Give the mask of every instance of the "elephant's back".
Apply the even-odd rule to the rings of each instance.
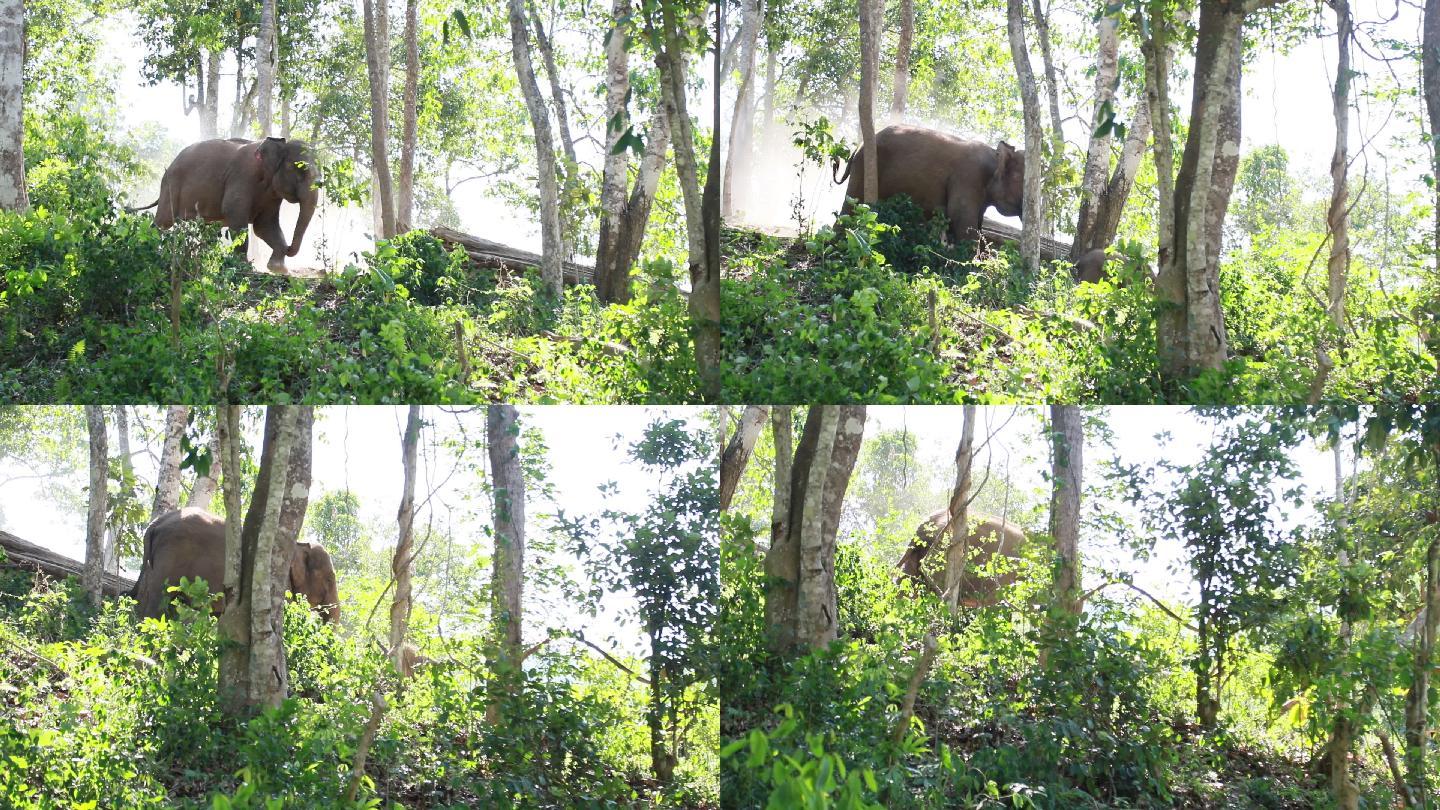
[[[993,544],[994,549],[1008,556],[1017,556],[1026,538],[1023,530],[1015,524],[991,515],[979,514],[973,523],[974,527],[971,536],[979,540],[987,540],[986,546]]]
[[[208,165],[219,163],[226,163],[250,143],[239,139],[213,139],[190,144],[179,151],[171,165],[172,169],[180,167]]]
[[[160,587],[162,594],[165,587],[178,584],[182,577],[203,577],[215,593],[223,587],[225,530],[224,519],[205,510],[187,507],[161,516],[148,527],[145,534],[145,562],[143,573],[151,579],[151,587]]]

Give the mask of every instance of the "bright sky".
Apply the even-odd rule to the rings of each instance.
[[[684,418],[700,426],[703,407],[548,406],[520,408],[522,428],[539,428],[548,447],[551,484],[560,503],[547,502],[532,494],[527,504],[527,535],[541,537],[559,507],[572,516],[594,514],[606,508],[640,511],[647,505],[653,482],[639,467],[626,462],[627,448],[656,417]],[[318,408],[312,467],[311,503],[323,493],[349,488],[362,502],[361,522],[394,526],[401,490],[400,440],[406,416],[405,407],[365,406]],[[0,485],[0,528],[76,559],[83,559],[84,514],[62,510],[42,496],[38,481],[26,479]],[[459,545],[467,538],[482,538],[480,527],[467,521],[463,492],[478,489],[475,478],[462,471],[451,474],[451,461],[436,454],[421,457],[417,491],[417,506],[434,487],[441,485],[427,509],[417,513],[417,526],[423,526],[432,515],[437,530],[450,525]],[[613,635],[619,648],[638,652],[642,633],[633,623],[621,627],[617,614],[634,607],[628,596],[607,598],[600,616],[582,629],[596,642]],[[483,408],[456,415],[437,408],[425,408],[424,419],[431,425],[421,442],[432,440],[436,430],[452,435],[461,421],[469,438],[483,440],[485,429]],[[542,626],[574,626],[576,616],[540,616],[527,621],[527,637],[539,635]],[[154,481],[155,458],[136,456],[136,474],[144,481]],[[23,472],[14,462],[0,463],[0,481]],[[619,485],[617,494],[602,497],[596,487],[611,480]],[[259,446],[258,426],[245,439],[252,448]],[[572,572],[584,584],[583,572],[577,561],[570,560]],[[488,508],[479,506],[478,522],[489,525]],[[132,451],[141,450],[138,438],[132,438]],[[393,534],[381,540],[394,544]]]
[[[133,128],[148,122],[158,122],[177,143],[188,144],[201,140],[198,114],[183,115],[181,86],[169,81],[148,87],[142,79],[140,69],[145,46],[136,34],[136,16],[127,10],[105,19],[101,60],[113,64],[119,72],[117,105],[124,127]],[[539,253],[541,244],[537,222],[530,212],[512,207],[486,194],[485,182],[462,183],[455,191],[455,206],[464,232]],[[300,255],[286,262],[292,268],[320,266],[372,248],[374,227],[369,207],[341,209],[323,202],[304,241]],[[226,138],[234,101],[234,63],[228,57],[222,68],[220,87],[220,136]],[[700,131],[709,131],[710,106],[707,92],[691,90],[690,109]],[[599,166],[598,146],[577,129],[575,133],[580,160]],[[299,206],[286,202],[282,209],[282,227],[289,238]],[[599,78],[577,76],[567,79],[575,93],[587,93]],[[270,251],[252,237],[250,255],[262,269]],[[705,77],[713,73],[712,61],[707,57],[691,71]],[[562,31],[556,38],[559,48],[575,39]],[[392,35],[399,37],[403,22],[391,18]],[[154,199],[153,190],[147,199],[130,201],[129,205],[143,205]],[[394,82],[402,81],[403,70],[397,65]],[[320,246],[322,236],[329,244]]]
[[[1179,465],[1198,460],[1211,438],[1212,427],[1197,420],[1187,409],[1176,406],[1127,406],[1104,408],[1105,419],[1114,434],[1114,451],[1101,445],[1094,437],[1087,437],[1083,473],[1089,486],[1098,481],[1101,461],[1117,458],[1126,464],[1151,464],[1165,458]],[[1194,586],[1184,562],[1183,546],[1173,538],[1157,537],[1152,558],[1143,561],[1117,546],[1114,538],[1095,536],[1082,524],[1080,543],[1089,586],[1098,583],[1094,571],[1130,571],[1137,585],[1163,599],[1187,601],[1194,596]],[[920,463],[932,469],[945,469],[948,481],[961,431],[961,408],[942,406],[889,406],[867,408],[867,437],[886,431],[907,429],[916,436]],[[993,470],[1004,471],[1007,458],[1017,489],[1048,487],[1044,479],[1049,463],[1039,421],[1045,408],[1023,407],[991,441]],[[1333,488],[1333,462],[1331,452],[1306,443],[1294,457],[1309,498],[1327,497]],[[975,441],[978,447],[983,437],[1006,421],[1012,407],[980,407],[978,411]],[[1082,522],[1097,509],[1115,510],[1143,533],[1139,516],[1129,504],[1104,502],[1091,498],[1082,501]],[[1290,516],[1290,525],[1313,517],[1307,508]],[[1163,445],[1154,438],[1163,431],[1170,432],[1172,439]],[[989,486],[1000,486],[1002,477],[993,473]],[[984,464],[983,457],[976,462],[978,470]]]

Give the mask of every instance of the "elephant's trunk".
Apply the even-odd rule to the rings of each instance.
[[[317,207],[319,191],[312,186],[303,191],[299,201],[300,209],[299,213],[287,255],[293,257],[297,255],[305,233]]]

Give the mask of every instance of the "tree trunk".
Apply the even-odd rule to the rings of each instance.
[[[397,673],[407,671],[403,657],[412,602],[411,576],[413,557],[414,497],[416,478],[416,462],[421,426],[420,405],[409,405],[406,427],[402,439],[402,467],[403,473],[402,494],[397,517],[398,527],[397,542],[392,559],[392,574],[395,584],[395,591],[390,610],[389,650]]]
[[[1351,701],[1342,699],[1329,706],[1334,715],[1328,747],[1328,768],[1332,793],[1338,810],[1358,810],[1359,794],[1349,775],[1349,762],[1354,739],[1354,729],[1350,713]],[[1337,554],[1338,567],[1342,574],[1342,582],[1347,582],[1343,575],[1350,564],[1350,544],[1347,529],[1350,505],[1345,497],[1342,456],[1342,446],[1337,435],[1332,445],[1335,488],[1334,500],[1337,505],[1336,528],[1339,540]],[[1352,626],[1347,616],[1342,615],[1338,637],[1341,657],[1348,653],[1353,635]],[[1342,593],[1338,604],[1346,602],[1348,595]]]
[[[197,476],[186,503],[187,507],[198,508],[210,511],[220,475],[221,469],[220,461],[221,453],[217,431],[211,438],[210,445],[212,463],[210,469],[206,475]]]
[[[1078,545],[1081,493],[1083,482],[1083,434],[1082,415],[1077,405],[1052,405],[1052,475],[1051,534],[1055,544],[1056,564],[1052,596],[1055,616],[1073,622],[1081,613]]]
[[[753,136],[756,107],[754,79],[759,30],[763,17],[760,0],[743,0],[741,26],[737,35],[740,49],[739,67],[740,75],[734,109],[730,123],[730,134],[722,188],[722,216],[727,219],[735,214],[735,168],[738,162],[748,185],[753,154]],[[742,187],[741,196],[743,206],[747,194]]]
[[[391,239],[397,234],[396,215],[388,153],[387,134],[389,127],[388,99],[389,95],[389,52],[387,0],[363,0],[364,33],[366,49],[367,73],[370,93],[371,143],[372,172],[375,180],[374,191],[380,214],[380,239]]]
[[[105,417],[103,406],[86,405],[85,409],[89,438],[89,486],[85,558],[81,586],[88,596],[92,606],[98,609],[101,604],[104,566],[103,549],[108,509],[108,454]]]
[[[773,479],[774,497],[772,507],[772,518],[770,538],[771,547],[788,535],[791,474],[793,459],[793,437],[792,406],[775,405],[771,411],[771,425],[775,456]]]
[[[403,128],[395,218],[396,232],[405,232],[412,228],[414,220],[414,192],[415,164],[418,134],[418,88],[420,69],[418,37],[418,0],[407,0],[404,39],[406,58],[406,73],[403,94]]]
[[[777,84],[777,63],[778,59],[775,49],[767,38],[766,59],[765,100],[761,117],[762,124],[761,137],[761,151],[768,153],[775,143],[776,128],[775,119]]]
[[[1431,176],[1435,178],[1434,191],[1434,231],[1431,245],[1435,260],[1436,275],[1440,275],[1440,0],[1426,0],[1423,17],[1421,42],[1422,88],[1429,123],[1432,164]]]
[[[1345,324],[1345,291],[1349,260],[1348,163],[1348,135],[1349,89],[1351,78],[1350,42],[1353,36],[1353,27],[1348,0],[1330,0],[1337,18],[1338,57],[1335,85],[1332,97],[1335,122],[1335,145],[1330,168],[1332,192],[1327,218],[1331,241],[1331,248],[1327,267],[1328,283],[1328,313],[1338,335],[1343,336]]]
[[[1405,758],[1407,780],[1412,796],[1434,796],[1426,771],[1427,749],[1429,744],[1430,680],[1437,630],[1440,626],[1440,536],[1430,542],[1426,550],[1425,567],[1424,619],[1415,642],[1411,684],[1406,693],[1405,712]],[[1440,463],[1440,450],[1436,450],[1436,461]]]
[[[578,213],[576,213],[579,163],[571,132],[565,98],[565,93],[550,40],[531,0],[531,20],[536,40],[551,91],[551,100],[565,160],[559,176],[564,177],[561,192],[560,216],[562,225],[562,244],[565,249],[564,258],[568,259],[573,253],[573,248],[578,236]]]
[[[201,135],[202,140],[219,138],[218,122],[220,74],[222,51],[218,47],[206,50],[205,74],[201,91],[204,95],[199,104]]]
[[[233,716],[248,717],[263,708],[277,706],[288,695],[289,683],[283,635],[285,596],[291,559],[308,498],[312,417],[310,408],[301,406],[268,406],[266,419],[265,438],[253,495],[238,540],[239,564],[232,573],[228,542],[233,516],[227,522],[226,606],[219,623],[222,650],[219,671],[219,694],[222,709]],[[231,497],[227,483],[227,503]]]
[[[872,206],[878,201],[878,159],[874,118],[874,98],[877,84],[878,62],[880,43],[880,29],[883,25],[883,0],[858,0],[861,56],[858,114],[861,137],[862,172],[863,181],[861,202]]]
[[[1044,228],[1043,218],[1044,214],[1043,183],[1045,167],[1038,158],[1042,153],[1042,127],[1038,93],[1025,38],[1023,0],[1008,0],[1008,18],[1007,27],[1012,57],[1015,66],[1022,102],[1026,150],[1020,251],[1024,264],[1031,273],[1038,273],[1040,260],[1040,238]]]
[[[118,405],[113,408],[115,420],[120,478],[118,501],[124,505],[135,499],[135,478],[130,448],[127,406]],[[112,519],[107,527],[105,543],[102,558],[103,571],[118,574],[119,569],[118,560],[119,528]]]
[[[1103,110],[1110,110],[1113,115],[1115,92],[1118,80],[1118,18],[1108,15],[1100,18],[1096,24],[1098,39],[1095,88],[1094,111],[1089,130],[1089,144],[1080,187],[1080,205],[1070,257],[1073,262],[1094,248],[1107,246],[1108,242],[1102,244],[1093,238],[1102,197],[1105,193],[1109,168],[1112,137],[1108,129],[1104,135],[1095,134],[1103,120]]]
[[[627,103],[631,88],[629,78],[627,40],[631,34],[628,19],[631,13],[630,0],[614,0],[612,12],[613,22],[606,39],[606,96],[605,119],[607,125],[601,189],[595,272],[597,298],[604,303],[624,303],[629,301],[629,265],[621,265],[618,245],[625,207],[629,165],[629,149],[617,148],[621,139],[631,127]]]
[[[1156,299],[1161,305],[1157,314],[1157,356],[1162,377],[1178,378],[1182,372],[1185,358],[1184,277],[1173,250],[1174,232],[1174,176],[1172,130],[1168,82],[1170,59],[1167,22],[1162,15],[1151,19],[1151,36],[1142,43],[1145,68],[1147,104],[1154,137],[1154,160],[1157,178],[1157,262]]]
[[[1059,102],[1059,87],[1057,73],[1053,58],[1048,22],[1048,10],[1041,5],[1041,0],[1032,0],[1032,10],[1042,58],[1042,64],[1047,86],[1047,98],[1051,129],[1051,155],[1048,169],[1053,182],[1065,160],[1065,144]]]
[[[521,650],[525,537],[525,489],[518,442],[518,411],[511,405],[492,405],[487,407],[487,436],[494,502],[493,524],[495,541],[491,601],[494,660],[492,667],[503,691],[512,689],[519,670]],[[499,693],[495,693],[486,716],[493,723],[499,721]]]
[[[617,303],[627,303],[631,296],[631,269],[638,262],[651,210],[665,163],[666,152],[669,147],[669,123],[665,107],[662,103],[655,111],[650,124],[648,141],[635,184],[623,209],[615,249],[614,289]]]
[[[968,520],[968,506],[972,499],[973,441],[976,413],[976,405],[963,405],[962,410],[962,436],[955,454],[956,479],[948,505],[950,540],[946,548],[944,576],[942,589],[946,603],[952,611],[958,609],[961,580],[964,576],[968,553],[967,540],[969,535]],[[919,574],[919,561],[917,560],[915,573]]]
[[[738,429],[723,451],[720,470],[719,507],[721,511],[728,510],[741,477],[747,464],[761,429],[768,419],[769,406],[746,406],[742,415]]]
[[[1122,153],[1096,206],[1096,211],[1087,239],[1091,249],[1108,247],[1115,239],[1126,202],[1133,186],[1146,144],[1151,133],[1150,112],[1148,104],[1143,101],[1139,104],[1127,133]],[[1080,243],[1078,239],[1071,246]]]
[[[271,136],[273,127],[273,109],[276,55],[276,0],[262,0],[256,51],[257,89],[257,117],[262,138]]]
[[[152,504],[151,521],[179,508],[180,480],[181,444],[188,422],[189,408],[182,405],[171,405],[167,410],[164,438],[158,467],[156,489]],[[211,461],[215,464],[219,463],[218,457]]]
[[[557,298],[562,294],[564,249],[559,200],[559,191],[554,143],[547,110],[533,68],[523,0],[509,0],[509,18],[513,61],[526,104],[535,140],[543,258],[541,269],[541,279]]]
[[[892,98],[889,116],[891,122],[897,123],[904,120],[908,98],[910,66],[910,53],[913,41],[914,25],[914,0],[900,0],[900,27],[896,42],[896,59],[894,69]]]
[[[216,438],[220,448],[220,456],[216,461],[222,468],[221,482],[225,515],[225,556],[223,585],[226,607],[239,598],[242,566],[241,534],[243,527],[241,516],[241,485],[239,481],[243,437],[240,430],[240,406],[222,405],[217,408]],[[231,690],[231,704],[236,712],[241,711],[243,696],[249,693],[249,676],[242,649],[221,650],[219,684]],[[221,638],[227,637],[248,639],[248,626],[237,610],[236,616],[227,626],[223,614],[217,630]],[[221,690],[222,706],[226,700],[226,692]]]
[[[25,211],[29,206],[26,184],[23,144],[23,65],[25,49],[25,10],[23,0],[0,0],[0,210]]]

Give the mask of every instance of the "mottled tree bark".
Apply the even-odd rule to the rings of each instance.
[[[395,591],[390,610],[389,650],[395,669],[402,673],[407,669],[403,657],[412,605],[412,590],[411,577],[414,552],[414,497],[417,473],[416,467],[421,423],[419,405],[409,405],[406,426],[402,437],[401,458],[403,474],[401,500],[397,515],[397,542],[392,558],[392,574],[395,584]]]
[[[735,104],[730,122],[730,134],[722,188],[722,216],[728,218],[735,213],[735,167],[738,162],[745,170],[742,176],[748,179],[753,147],[754,118],[756,113],[755,84],[754,78],[759,30],[763,16],[760,0],[743,0],[741,25],[737,36],[739,51],[739,79]],[[746,197],[742,188],[741,199]]]
[[[257,116],[261,138],[271,136],[274,121],[273,110],[276,56],[276,0],[262,0],[256,50],[257,90]]]
[[[1102,110],[1108,107],[1113,112],[1118,76],[1118,21],[1115,16],[1105,15],[1096,22],[1098,41],[1096,60],[1094,111],[1090,124],[1088,149],[1080,186],[1080,204],[1070,258],[1075,261],[1095,247],[1104,247],[1109,243],[1099,244],[1091,235],[1096,229],[1101,199],[1105,192],[1110,168],[1110,152],[1113,139],[1108,129],[1104,135],[1095,134],[1102,121]]]
[[[222,451],[219,446],[218,433],[211,436],[210,447],[212,463],[209,472],[205,475],[197,476],[186,502],[186,506],[211,511],[212,504],[221,472],[220,460]]]
[[[721,511],[728,510],[739,482],[753,450],[755,442],[768,417],[769,406],[747,406],[741,416],[740,423],[735,434],[725,446],[721,460],[719,495]]]
[[[164,437],[158,467],[156,489],[152,504],[151,521],[179,507],[181,443],[188,421],[188,406],[172,405],[167,410]],[[214,458],[214,463],[218,465],[220,459]]]
[[[973,441],[977,406],[965,404],[962,408],[962,435],[955,454],[956,478],[948,505],[950,541],[946,547],[942,590],[946,603],[952,611],[958,609],[960,584],[965,572],[968,550],[966,541],[969,535],[968,518],[968,506],[972,499]],[[919,574],[919,560],[916,560],[915,569],[911,576]]]
[[[773,479],[774,497],[773,502],[770,541],[772,547],[788,534],[788,520],[790,505],[790,488],[793,457],[793,439],[792,406],[776,405],[771,410],[771,425],[775,456]]]
[[[85,556],[81,586],[96,609],[101,605],[104,564],[103,553],[108,505],[108,462],[107,429],[103,406],[87,405],[85,409],[89,438],[89,482]]]
[[[498,688],[509,691],[520,666],[521,655],[526,497],[518,440],[518,411],[511,405],[492,405],[487,407],[487,437],[494,503],[493,523],[495,542],[491,596],[492,643],[495,652],[492,668],[500,683]],[[493,723],[499,720],[499,693],[492,697],[486,718]]]
[[[29,207],[25,176],[23,141],[23,78],[25,11],[23,0],[0,0],[0,210],[24,211]]]
[[[1023,262],[1032,273],[1038,272],[1040,260],[1040,239],[1045,227],[1043,221],[1045,211],[1043,185],[1045,167],[1039,158],[1042,153],[1042,135],[1041,114],[1036,84],[1025,38],[1024,21],[1025,12],[1023,0],[1008,0],[1007,27],[1011,52],[1016,71],[1022,102],[1026,152],[1020,249]]]
[[[1081,494],[1083,483],[1083,434],[1082,415],[1077,405],[1051,405],[1052,471],[1051,534],[1055,544],[1056,564],[1052,593],[1054,612],[1061,618],[1077,619],[1081,613],[1078,546]]]
[[[418,36],[418,0],[406,0],[406,16],[403,36],[406,58],[406,71],[402,99],[402,139],[395,215],[397,232],[406,232],[414,226],[414,194],[415,164],[418,135],[418,86],[420,70]]]
[[[1338,56],[1336,77],[1332,98],[1335,123],[1335,144],[1330,167],[1332,194],[1326,218],[1331,240],[1329,260],[1327,266],[1328,288],[1328,313],[1338,334],[1343,335],[1345,324],[1345,292],[1349,261],[1348,155],[1349,90],[1351,77],[1350,43],[1353,36],[1353,24],[1348,0],[1330,0],[1337,19]]]
[[[629,301],[629,265],[621,265],[617,248],[625,209],[629,164],[629,150],[616,148],[630,126],[628,99],[631,90],[628,67],[628,51],[625,46],[630,33],[628,18],[631,12],[630,0],[614,0],[612,11],[613,22],[606,39],[606,97],[605,118],[607,125],[602,176],[596,258],[596,277],[597,297],[603,302],[623,303]]]
[[[877,83],[880,30],[883,25],[883,0],[859,0],[859,14],[861,58],[860,63],[860,82],[858,98],[858,114],[861,137],[862,176],[863,180],[861,202],[871,205],[878,201],[878,157],[875,138],[876,132],[874,121],[874,100]]]
[[[1422,92],[1429,121],[1430,145],[1432,156],[1432,175],[1435,179],[1434,192],[1434,229],[1432,247],[1435,258],[1435,271],[1440,276],[1440,0],[1426,0],[1422,24],[1421,51],[1422,73]]]

